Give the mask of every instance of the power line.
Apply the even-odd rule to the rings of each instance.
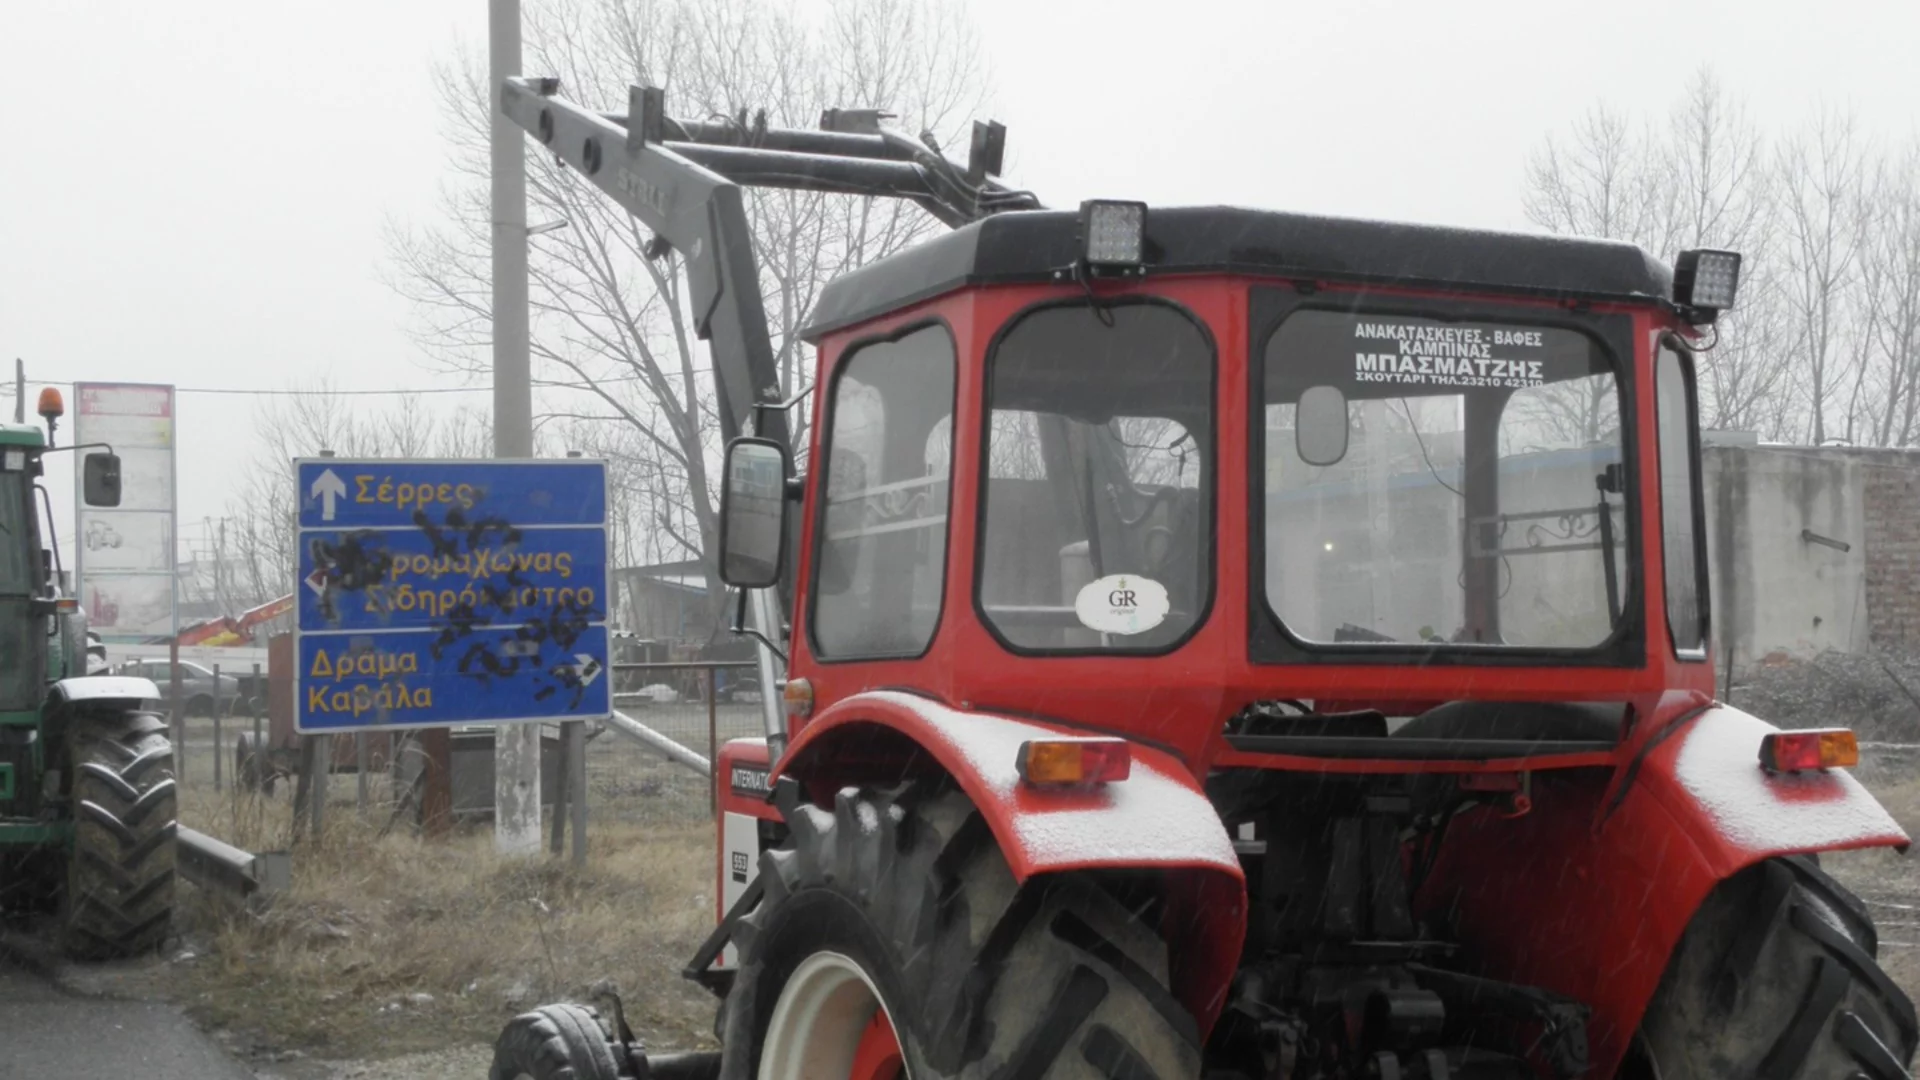
[[[320,397],[368,396],[403,396],[423,394],[491,393],[492,386],[396,388],[368,390],[293,388],[176,387],[173,392],[180,394],[247,396]],[[564,389],[587,391],[592,385],[639,382],[645,381],[643,376],[615,376],[575,383],[540,380],[534,382],[535,388]],[[28,380],[27,385],[34,387],[69,387],[72,382]],[[662,371],[661,376],[669,378],[684,378],[689,372]],[[695,368],[689,373],[694,376],[712,374],[711,368]],[[6,386],[10,398],[12,388],[10,384]]]

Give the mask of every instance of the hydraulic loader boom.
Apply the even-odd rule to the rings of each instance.
[[[908,199],[953,228],[1003,210],[1039,208],[1032,194],[1009,189],[991,179],[1001,168],[1005,129],[997,123],[975,123],[968,165],[963,169],[943,157],[925,135],[918,141],[885,127],[883,114],[869,110],[828,110],[819,131],[768,128],[763,115],[714,124],[668,118],[661,88],[632,86],[627,117],[602,115],[558,97],[558,79],[515,77],[503,82],[501,107],[505,115],[639,219],[656,237],[650,256],[677,250],[685,258],[696,335],[709,342],[724,440],[749,432],[780,444],[792,462],[791,436],[772,348],[740,184]],[[760,680],[769,743],[777,754],[786,741],[773,653],[786,621],[787,582],[752,596],[754,628],[760,633]]]
[[[882,126],[882,114],[865,110],[829,110],[820,131],[767,128],[763,119],[712,124],[675,120],[664,115],[664,91],[634,85],[627,117],[602,115],[556,96],[558,80],[511,78],[504,82],[502,108],[506,115],[625,208],[686,259],[696,331],[710,346],[719,392],[723,433],[728,439],[749,430],[787,446],[789,438],[740,185],[908,199],[953,228],[1003,210],[1039,208],[1031,194],[1008,189],[989,178],[1000,168],[1005,129],[999,124],[976,124],[970,161],[964,171],[927,146]]]

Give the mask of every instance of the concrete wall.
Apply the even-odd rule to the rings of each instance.
[[[1802,448],[1709,448],[1704,452],[1715,657],[1723,663],[1731,648],[1735,665],[1744,665],[1776,651],[1804,657],[1827,650],[1860,651],[1870,644],[1866,569],[1868,557],[1863,479],[1858,465],[1844,456]],[[1807,538],[1808,533],[1849,546],[1845,552]]]

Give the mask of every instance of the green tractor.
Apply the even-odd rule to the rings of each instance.
[[[105,665],[59,564],[50,503],[40,482],[45,455],[56,452],[52,437],[64,408],[58,392],[49,388],[39,398],[47,432],[31,425],[0,423],[0,907],[11,913],[54,913],[62,949],[75,958],[106,959],[156,950],[164,941],[170,924],[175,879],[177,818],[173,755],[165,718],[142,707],[160,696],[152,681],[91,674]],[[113,507],[120,502],[120,462],[110,449],[83,458],[83,499],[88,506]]]

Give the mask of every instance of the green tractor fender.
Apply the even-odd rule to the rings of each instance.
[[[50,687],[48,704],[51,711],[82,707],[135,710],[144,702],[160,700],[161,694],[156,684],[151,679],[123,676],[92,675],[58,680]]]

